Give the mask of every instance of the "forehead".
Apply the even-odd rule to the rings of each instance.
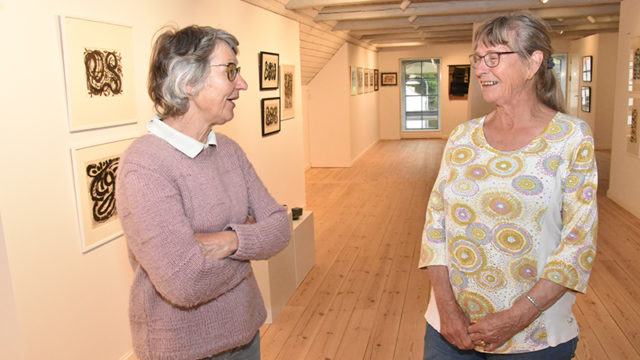
[[[225,63],[237,60],[236,59],[236,55],[231,48],[225,41],[221,40],[216,40],[216,46],[213,52],[210,56],[211,61],[217,61]]]
[[[511,51],[511,49],[508,45],[504,44],[501,44],[491,45],[481,41],[479,41],[476,47],[476,51],[480,49],[485,50],[506,51]]]

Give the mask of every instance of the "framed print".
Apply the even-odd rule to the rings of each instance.
[[[136,108],[133,64],[132,28],[128,26],[67,16],[59,16],[65,78],[68,122],[71,132],[135,123],[136,119]]]
[[[374,91],[378,91],[379,89],[379,71],[378,69],[374,69]]]
[[[374,70],[372,69],[367,70],[369,71],[369,92],[373,92],[374,90]]]
[[[278,89],[279,69],[279,54],[266,52],[259,52],[260,68],[260,90],[267,90]]]
[[[628,91],[633,93],[640,94],[640,36],[630,39],[629,58],[629,76]]]
[[[363,92],[365,93],[369,92],[369,73],[368,69],[363,69],[364,83]]]
[[[280,115],[280,97],[274,97],[272,98],[265,98],[261,100],[261,111],[262,135],[263,137],[272,134],[279,132],[281,128]]]
[[[384,86],[396,86],[397,84],[397,73],[395,72],[385,72],[381,73],[381,85]]]
[[[115,204],[115,180],[121,155],[133,140],[133,138],[83,147],[71,148],[71,154],[75,184],[77,209],[81,238],[81,244],[82,252],[85,253],[122,235],[123,231],[117,215]]]
[[[350,95],[357,95],[358,86],[357,77],[357,68],[354,66],[350,66],[350,82],[351,86]]]
[[[362,66],[357,68],[357,73],[358,85],[357,92],[358,94],[362,94],[364,91],[364,75]]]
[[[583,56],[582,59],[582,81],[585,82],[591,82],[592,80],[592,56]]]
[[[581,111],[586,112],[590,112],[591,96],[591,87],[589,86],[582,86],[581,89]]]
[[[282,79],[281,80],[281,97],[283,98],[283,102],[281,112],[281,120],[292,119],[295,115],[294,90],[294,72],[295,68],[294,65],[282,65],[280,70]]]
[[[468,98],[468,94],[470,74],[470,65],[449,65],[449,100],[465,100]]]

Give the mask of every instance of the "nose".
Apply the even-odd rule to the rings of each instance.
[[[474,64],[473,69],[476,76],[477,77],[479,77],[487,72],[488,68],[489,67],[485,64],[484,59],[480,59],[477,63]]]
[[[239,90],[246,90],[248,89],[248,85],[242,76],[243,75],[238,74],[235,82],[236,84],[236,88]]]

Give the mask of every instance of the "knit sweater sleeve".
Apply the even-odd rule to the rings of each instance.
[[[258,176],[254,168],[240,147],[235,144],[235,152],[241,167],[247,191],[249,204],[249,214],[255,217],[256,224],[244,224],[236,223],[227,225],[237,233],[239,244],[238,249],[230,258],[238,260],[260,260],[270,258],[286,247],[290,239],[290,227],[286,210],[282,205],[278,204],[268,191]]]
[[[214,299],[232,289],[251,273],[250,263],[227,258],[219,260],[204,257],[194,236],[194,232],[185,214],[182,197],[175,183],[160,171],[128,160],[123,156],[117,179],[117,208],[130,250],[137,261],[149,278],[155,289],[164,299],[178,307],[190,308]]]

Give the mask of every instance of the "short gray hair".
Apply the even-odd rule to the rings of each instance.
[[[225,41],[237,55],[239,42],[234,36],[223,30],[205,26],[192,25],[179,30],[173,27],[164,27],[160,30],[153,46],[148,80],[148,92],[157,112],[161,117],[182,115],[187,112],[189,106],[188,97],[187,88],[191,88],[195,94],[201,89],[210,71],[209,57],[214,52],[218,41]]]

